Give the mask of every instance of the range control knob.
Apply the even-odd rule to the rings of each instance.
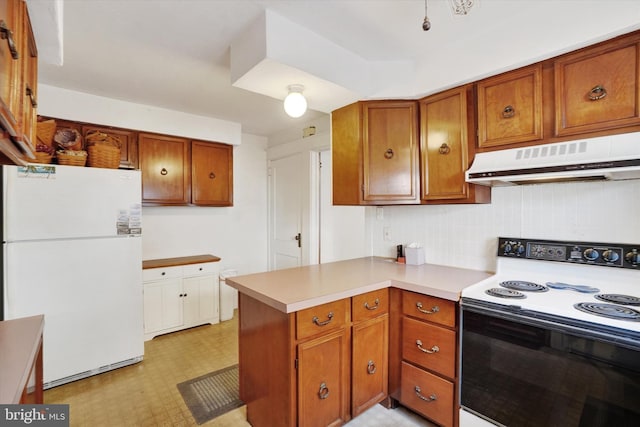
[[[625,258],[626,262],[630,263],[631,265],[636,266],[640,264],[640,252],[636,249],[631,250],[633,251],[626,253]]]
[[[615,262],[619,260],[619,255],[616,251],[608,249],[604,251],[602,255],[603,259],[607,262]]]
[[[507,254],[511,252],[512,250],[512,242],[506,241],[505,242],[501,244],[500,248],[503,253]]]
[[[589,261],[594,261],[598,259],[599,255],[600,255],[598,251],[592,248],[588,248],[590,249],[586,249],[583,253],[584,258],[588,260]]]
[[[522,256],[525,252],[525,246],[521,243],[519,242],[514,246],[513,251],[517,256]]]

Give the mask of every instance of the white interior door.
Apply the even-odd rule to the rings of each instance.
[[[302,176],[304,157],[300,152],[293,155],[270,161],[269,197],[270,211],[270,269],[272,270],[302,266],[302,247],[305,243],[305,238],[302,234],[302,197],[303,181]]]

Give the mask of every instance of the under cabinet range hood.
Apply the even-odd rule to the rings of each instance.
[[[491,186],[516,185],[568,181],[640,179],[640,132],[623,134],[521,148],[501,150],[476,154],[473,164],[466,172],[466,182]]]

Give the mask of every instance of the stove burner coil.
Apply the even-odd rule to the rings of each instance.
[[[602,301],[618,304],[636,306],[640,306],[640,298],[633,296],[621,294],[599,294],[594,296],[595,298]]]
[[[515,290],[502,288],[492,288],[485,291],[487,295],[503,298],[522,299],[527,297],[524,294]]]
[[[619,305],[593,302],[582,302],[580,303],[574,304],[574,308],[583,312],[613,319],[640,322],[640,311]]]
[[[500,282],[499,285],[505,288],[519,291],[532,292],[544,292],[548,291],[548,287],[531,282],[516,280],[511,280],[509,281]]]

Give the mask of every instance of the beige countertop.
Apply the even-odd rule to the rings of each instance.
[[[233,277],[226,278],[226,284],[251,297],[283,312],[290,313],[329,302],[390,286],[455,301],[459,300],[462,289],[490,277],[492,273],[482,271],[428,264],[417,266],[413,265],[399,264],[389,258],[368,257],[356,259]]]

